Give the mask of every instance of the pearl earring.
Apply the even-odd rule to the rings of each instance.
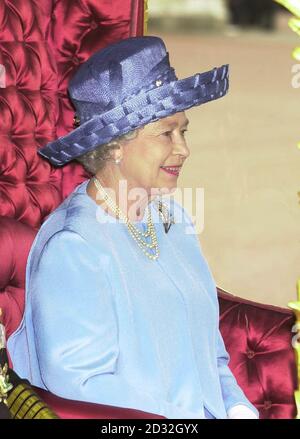
[[[118,164],[121,162],[121,158],[119,158],[115,160],[115,163]]]

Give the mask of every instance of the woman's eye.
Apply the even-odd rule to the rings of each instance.
[[[169,138],[173,135],[173,132],[171,131],[168,131],[164,132],[160,135],[162,135]],[[181,131],[181,135],[184,136],[185,136],[185,133],[189,130],[185,129]]]

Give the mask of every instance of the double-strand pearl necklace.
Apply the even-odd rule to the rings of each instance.
[[[133,238],[137,243],[147,257],[152,260],[156,260],[159,255],[159,251],[156,233],[154,225],[151,216],[151,211],[147,205],[148,212],[147,219],[147,232],[142,232],[139,230],[130,222],[128,217],[123,213],[119,207],[108,194],[104,189],[97,177],[93,176],[93,180],[96,187],[104,196],[104,200],[114,213],[116,214],[117,218],[121,218],[127,226],[130,233]],[[150,236],[151,240],[151,245],[143,239],[148,237]],[[155,248],[155,253],[154,255],[147,250],[147,248],[151,249]]]

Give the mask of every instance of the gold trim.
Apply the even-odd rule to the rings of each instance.
[[[18,385],[9,395],[7,399],[8,407],[10,411],[11,415],[14,419],[57,419],[59,418],[39,397],[33,390],[30,386],[22,383]]]
[[[143,34],[146,35],[147,33],[148,27],[149,13],[148,0],[144,0],[144,23]]]
[[[25,392],[23,391],[25,390],[23,385],[18,385],[9,395],[7,399],[7,404],[10,411],[14,418],[15,415],[18,411],[21,405],[24,401],[24,396],[20,395]]]

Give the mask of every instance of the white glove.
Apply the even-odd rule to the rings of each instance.
[[[259,418],[254,411],[252,411],[249,407],[244,404],[239,404],[230,408],[227,413],[227,418],[230,419],[259,419]]]

